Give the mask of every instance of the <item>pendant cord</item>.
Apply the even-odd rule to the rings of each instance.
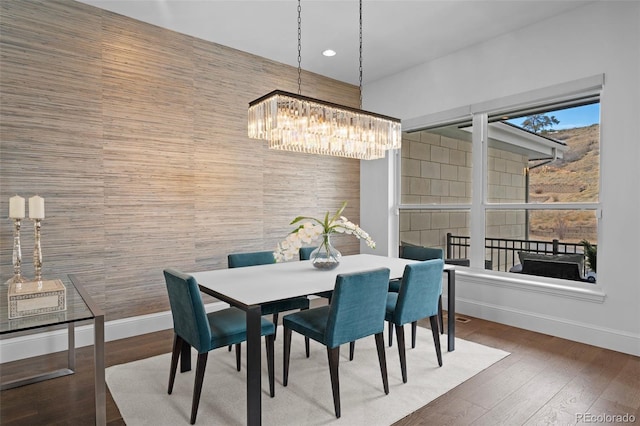
[[[362,0],[360,0],[359,3],[359,106],[362,110],[362,87],[363,69],[362,62],[363,64],[362,53],[362,39],[363,41],[362,32]]]
[[[301,65],[301,0],[298,0],[298,42],[297,49],[298,47],[298,94],[301,95],[301,76],[302,72]]]

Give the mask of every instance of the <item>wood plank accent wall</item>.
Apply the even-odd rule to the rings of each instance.
[[[232,252],[272,249],[291,229],[289,221],[300,214],[316,216],[338,208],[344,199],[349,202],[345,215],[357,223],[359,219],[359,160],[269,151],[266,142],[247,138],[247,103],[274,89],[297,91],[297,69],[236,50],[177,33],[70,0],[42,1],[2,1],[0,20],[0,180],[0,279],[2,283],[12,275],[12,223],[7,218],[9,196],[19,194],[26,198],[38,194],[45,198],[46,217],[41,228],[45,278],[74,272],[91,280],[89,291],[111,320],[169,310],[161,269],[171,266],[187,271],[227,268],[226,255]],[[304,72],[302,94],[352,106],[359,105],[358,87]],[[23,274],[33,276],[32,258],[33,238],[32,222],[24,220],[22,231]],[[359,242],[353,237],[336,238],[336,244],[345,255],[359,252]]]

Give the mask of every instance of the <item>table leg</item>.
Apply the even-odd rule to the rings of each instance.
[[[75,359],[76,361],[75,352],[75,327],[73,322],[69,322],[68,325],[68,366],[69,370],[75,371]]]
[[[53,371],[45,373],[33,375],[19,379],[14,380],[0,384],[0,389],[2,391],[35,383],[51,379],[73,374],[75,373],[75,327],[73,321],[68,324],[68,331],[67,368],[63,368]]]
[[[247,341],[247,424],[253,426],[261,424],[261,331],[261,310],[260,306],[253,306],[246,311]]]
[[[96,426],[102,426],[106,425],[106,398],[105,375],[105,353],[104,349],[105,345],[104,324],[104,315],[94,317],[94,352],[95,374],[95,394],[96,416]]]
[[[455,270],[446,270],[448,277],[448,296],[447,294],[448,302],[448,317],[447,321],[448,329],[448,351],[450,352],[455,350]]]

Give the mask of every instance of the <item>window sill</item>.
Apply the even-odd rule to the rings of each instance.
[[[463,281],[472,283],[500,287],[545,294],[577,300],[587,301],[594,303],[604,303],[606,295],[599,285],[530,275],[519,274],[497,271],[489,271],[470,267],[456,266],[456,276],[461,278]]]

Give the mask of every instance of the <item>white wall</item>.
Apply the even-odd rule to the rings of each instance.
[[[640,2],[599,1],[573,10],[542,22],[457,52],[368,85],[364,89],[364,108],[407,119],[605,73],[605,84],[601,99],[601,200],[603,213],[599,226],[598,283],[606,295],[602,302],[570,296],[560,297],[549,292],[536,290],[534,286],[511,286],[504,280],[461,274],[458,280],[458,312],[464,313],[640,356],[640,192],[638,185],[640,176]],[[391,242],[398,241],[393,214],[385,224],[382,214],[390,211],[391,196],[380,188],[394,186],[393,182],[381,186],[380,176],[391,176],[392,163],[387,159],[361,167],[361,221],[371,233],[371,225],[377,226],[375,233],[389,232]]]

